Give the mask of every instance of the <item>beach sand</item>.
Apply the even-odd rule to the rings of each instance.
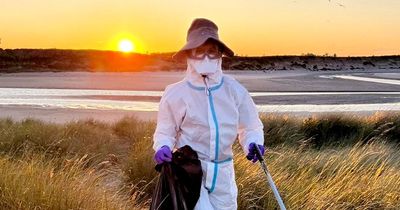
[[[231,75],[247,88],[251,92],[331,92],[352,91],[356,92],[371,91],[400,92],[400,85],[330,78],[333,75],[348,75],[367,76],[373,78],[384,78],[399,79],[399,70],[349,71],[328,71],[318,72],[298,70],[294,71],[225,71],[225,73]],[[126,73],[100,73],[78,72],[62,72],[20,73],[0,74],[0,88],[23,88],[88,89],[111,90],[134,90],[163,91],[166,85],[176,82],[182,79],[185,73],[181,71],[173,72],[148,72]],[[115,121],[125,116],[135,116],[144,120],[155,120],[157,112],[143,112],[116,110],[76,109],[17,105],[0,105],[0,117],[10,117],[15,120],[19,120],[29,117],[60,123],[67,121],[85,119],[93,119],[110,122]],[[257,104],[323,104],[379,103],[380,102],[387,103],[400,102],[400,96],[387,94],[379,97],[373,95],[309,96],[263,96],[253,97]],[[135,100],[158,101],[160,97],[126,97],[104,96],[104,99],[123,100]],[[318,113],[302,112],[293,112],[289,114],[304,116]],[[357,112],[354,114],[371,114],[371,112]],[[92,96],[93,99],[103,96]],[[278,114],[288,114],[286,113],[274,113]]]

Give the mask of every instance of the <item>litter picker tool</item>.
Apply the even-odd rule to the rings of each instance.
[[[275,184],[269,172],[266,164],[260,150],[258,146],[256,144],[255,149],[256,151],[256,155],[264,172],[267,177],[268,182],[271,188],[276,199],[281,210],[286,210],[286,208],[281,197]]]

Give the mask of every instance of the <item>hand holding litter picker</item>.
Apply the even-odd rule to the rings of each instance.
[[[261,152],[258,146],[255,147],[257,157],[265,174],[266,174],[268,182],[271,188],[276,199],[281,210],[286,210],[286,208],[281,197],[273,180],[268,170],[265,162]]]

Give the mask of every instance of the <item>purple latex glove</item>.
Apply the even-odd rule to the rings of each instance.
[[[154,156],[154,160],[155,160],[157,164],[161,164],[165,162],[171,162],[172,158],[172,152],[169,147],[165,145],[166,146],[163,146],[156,152]]]
[[[249,144],[249,152],[247,156],[246,157],[247,159],[252,161],[254,163],[258,161],[258,158],[256,154],[256,144],[254,142]],[[258,145],[258,147],[261,153],[261,155],[264,155],[265,149],[263,145]]]

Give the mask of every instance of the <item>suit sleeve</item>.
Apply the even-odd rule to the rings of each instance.
[[[245,154],[248,155],[248,150],[249,144],[253,142],[260,145],[264,145],[264,138],[263,125],[259,117],[258,111],[255,104],[248,91],[242,86],[242,94],[238,110],[239,112],[238,136],[239,142],[241,145]]]
[[[166,89],[160,101],[159,108],[157,116],[157,124],[155,132],[153,136],[153,150],[158,151],[162,146],[166,145],[172,150],[176,144],[176,140],[179,126],[175,119],[173,110],[169,101],[168,102],[168,97],[166,93],[168,90]]]

